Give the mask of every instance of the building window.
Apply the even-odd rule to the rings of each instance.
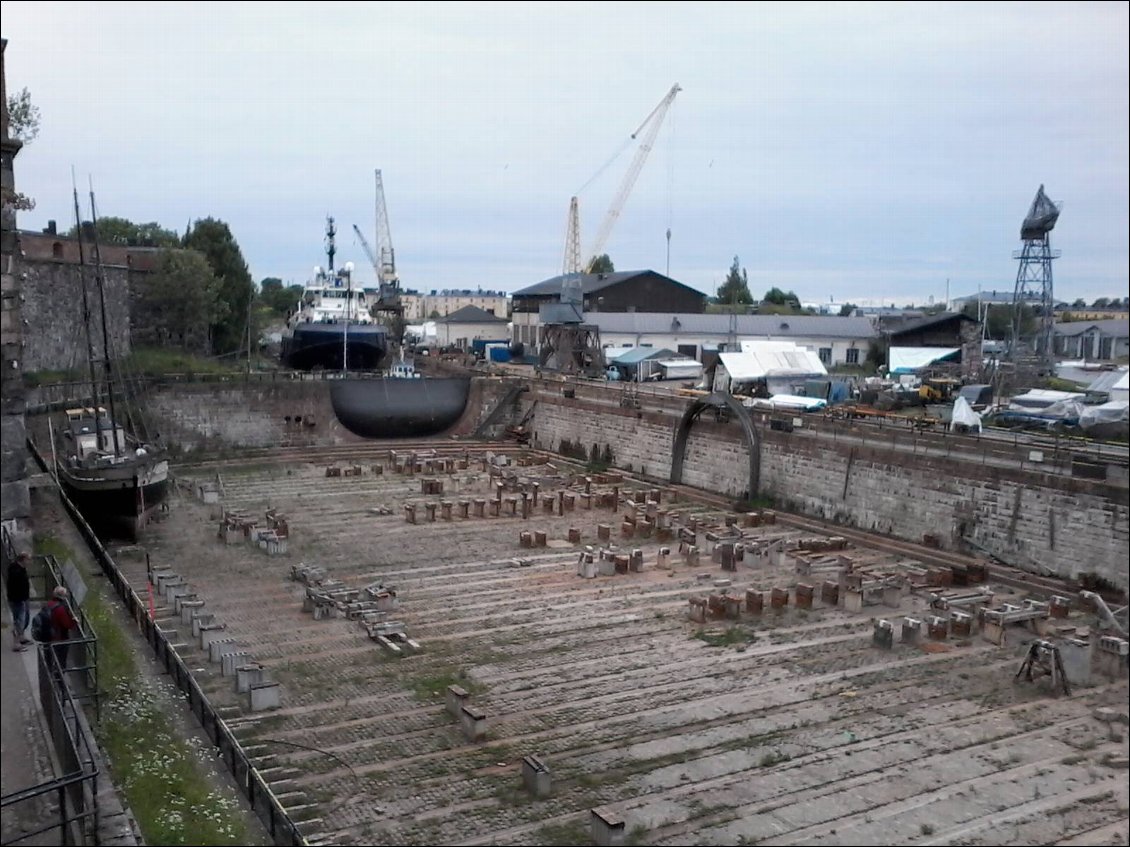
[[[822,347],[818,350],[819,360],[826,366],[831,364],[832,358],[832,348]]]
[[[846,351],[845,363],[849,365],[859,365],[859,350],[856,348],[851,348]]]

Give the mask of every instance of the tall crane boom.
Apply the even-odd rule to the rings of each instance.
[[[676,83],[630,137],[634,139],[642,135],[637,152],[597,233],[584,268],[586,273],[600,255],[614,226],[652,148],[666,114],[678,93],[683,89]]]
[[[369,243],[361,231],[355,223],[353,228],[360,242],[365,253],[373,267],[379,284],[380,278],[380,264]]]
[[[381,170],[377,169],[375,173],[376,199],[376,227],[379,258],[378,278],[382,286],[389,285],[398,286],[398,279],[395,264],[395,256],[391,237],[385,200]]]

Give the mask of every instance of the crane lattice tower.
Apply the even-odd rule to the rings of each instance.
[[[1054,353],[1054,297],[1052,261],[1061,255],[1061,251],[1051,249],[1050,232],[1054,227],[1060,213],[1060,207],[1046,196],[1041,184],[1021,227],[1022,249],[1012,254],[1019,263],[1012,304],[1010,350],[1013,360],[1020,358],[1024,351],[1034,354],[1046,364],[1052,361]],[[1025,306],[1031,306],[1035,313],[1035,330],[1025,327]]]

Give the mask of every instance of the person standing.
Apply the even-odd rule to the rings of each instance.
[[[12,620],[13,650],[20,652],[26,650],[30,640],[24,635],[29,623],[29,608],[30,586],[27,568],[31,558],[29,553],[21,552],[9,566],[5,587],[7,598]]]
[[[63,586],[57,586],[53,592],[52,600],[48,604],[51,609],[51,636],[50,640],[61,671],[66,669],[67,655],[71,630],[75,629],[77,625],[68,605],[68,589]]]

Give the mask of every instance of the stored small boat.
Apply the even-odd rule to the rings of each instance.
[[[168,480],[168,463],[157,446],[140,441],[114,420],[103,406],[66,409],[64,424],[56,439],[56,464],[59,481],[70,499],[92,525],[118,524],[134,535],[146,516],[166,499]]]

